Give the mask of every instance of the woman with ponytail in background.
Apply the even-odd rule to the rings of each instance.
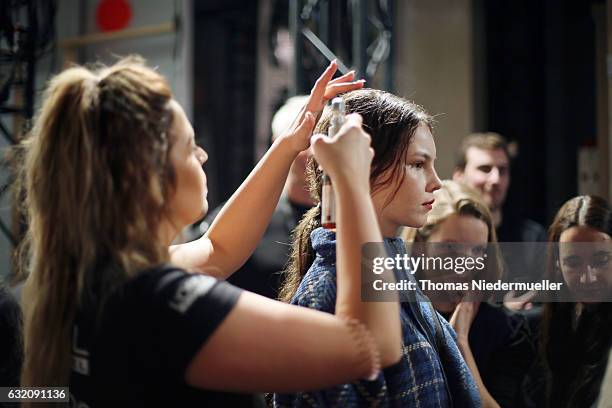
[[[455,343],[455,334],[449,324],[433,310],[422,292],[418,291],[416,301],[402,303],[400,312],[403,338],[403,356],[399,363],[385,370],[373,381],[359,381],[317,391],[274,395],[274,402],[277,407],[325,406],[370,407],[410,406],[461,407],[479,406],[480,402],[476,385]],[[371,89],[350,91],[343,95],[347,113],[359,113],[363,118],[363,127],[370,135],[375,153],[370,174],[371,196],[389,257],[405,254],[404,242],[396,236],[401,226],[420,227],[425,223],[434,198],[433,194],[441,185],[434,168],[436,149],[432,134],[433,120],[421,107],[389,93]],[[335,261],[338,237],[331,231],[320,227],[320,205],[308,212],[295,231],[292,256],[286,271],[285,282],[281,290],[281,300],[334,314],[337,297],[341,292],[337,284],[340,280]],[[320,202],[322,173],[316,161],[312,160],[308,166],[309,188],[316,202]],[[328,111],[317,126],[316,132],[327,132],[331,115]],[[396,271],[398,279],[413,279],[409,270]]]
[[[350,117],[337,139],[313,138],[313,154],[335,183],[338,201],[338,273],[343,279],[335,316],[282,304],[236,288],[217,279],[227,277],[247,259],[264,230],[278,200],[293,159],[309,146],[315,119],[326,100],[342,92],[363,86],[349,74],[331,81],[337,66],[333,62],[318,80],[303,111],[286,134],[278,139],[229,201],[204,237],[188,245],[168,248],[181,229],[206,213],[206,178],[202,168],[208,154],[196,145],[193,130],[163,77],[137,60],[129,59],[103,69],[70,68],[51,80],[34,126],[23,147],[28,229],[29,274],[24,288],[25,330],[25,358],[21,386],[69,386],[72,406],[251,406],[254,396],[235,392],[288,391],[320,388],[373,375],[401,358],[398,303],[360,303],[358,277],[361,244],[382,239],[369,195],[368,177],[372,153],[359,116]]]
[[[548,239],[551,244],[547,262],[546,278],[554,282],[563,283],[560,298],[544,304],[540,330],[540,355],[543,360],[543,372],[533,378],[533,383],[538,382],[543,385],[535,397],[533,406],[560,407],[592,407],[597,400],[612,342],[612,209],[607,201],[599,197],[586,195],[572,198],[559,209],[548,231]]]

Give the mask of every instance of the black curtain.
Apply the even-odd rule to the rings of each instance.
[[[194,126],[198,142],[209,152],[209,160],[205,167],[208,178],[209,193],[208,199],[211,210],[231,195],[246,177],[254,165],[255,113],[257,14],[257,1],[225,0],[194,1]]]
[[[496,131],[519,143],[520,150],[512,169],[512,181],[506,206],[508,211],[516,211],[545,225],[549,224],[561,203],[577,194],[577,153],[579,146],[596,137],[595,52],[595,31],[592,9],[594,1],[566,0],[483,0],[476,3],[481,8],[474,16],[484,19],[475,23],[484,35],[484,41],[476,41],[485,55],[479,59],[485,63],[484,119],[481,123],[482,130]]]

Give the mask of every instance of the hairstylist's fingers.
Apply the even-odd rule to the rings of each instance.
[[[306,112],[302,121],[298,126],[294,133],[301,136],[301,139],[309,140],[311,134],[314,129],[315,123],[314,115],[310,112]],[[309,145],[306,145],[305,149]]]
[[[323,73],[317,80],[312,90],[307,104],[306,109],[310,111],[318,111],[323,100],[325,93],[326,88],[329,82],[333,76],[337,69],[337,64],[335,60],[330,63],[330,64]]]
[[[363,122],[363,119],[361,115],[357,113],[352,113],[345,116],[345,125],[355,124],[356,125],[361,126]]]
[[[362,116],[358,113],[349,113],[351,114],[347,114],[345,118],[346,119],[345,122],[352,122],[350,121],[356,122],[360,125],[362,124],[363,120]]]
[[[362,88],[365,84],[365,80],[359,80],[357,81],[332,84],[328,85],[325,91],[324,98],[328,100],[342,93],[348,92],[354,90]]]
[[[295,143],[296,149],[301,151],[307,149],[309,145],[309,140],[315,125],[315,121],[314,116],[311,112],[306,112],[301,122],[298,126],[294,133],[295,137]]]
[[[311,133],[314,126],[314,115],[310,112],[306,112],[303,119],[296,130],[296,133],[300,133],[305,132]]]
[[[363,130],[362,125],[362,117],[358,114],[354,113],[346,116],[345,122],[336,136],[338,137],[345,134],[350,134],[354,133],[356,134],[360,134],[365,137],[368,141],[368,143],[371,143],[371,139],[369,135]]]
[[[353,70],[337,78],[330,81],[328,85],[331,85],[344,82],[348,82],[353,81],[354,75],[355,75],[355,71]]]
[[[327,136],[323,134],[314,134],[310,139],[310,146],[312,153],[316,160],[320,155],[321,151],[323,145],[328,144],[331,139]]]

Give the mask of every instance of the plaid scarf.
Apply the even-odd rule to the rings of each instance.
[[[476,385],[455,343],[456,335],[448,322],[434,311],[424,294],[417,292],[418,302],[403,302],[400,313],[403,337],[402,357],[399,362],[382,370],[378,378],[373,381],[361,380],[321,390],[288,394],[274,394],[273,403],[276,408],[296,407],[479,407],[481,403]],[[336,297],[336,278],[335,233],[319,227],[311,233],[311,240],[316,257],[290,303],[334,314]],[[385,239],[388,256],[403,255],[406,250],[402,239]],[[408,271],[396,271],[398,278],[414,279]]]

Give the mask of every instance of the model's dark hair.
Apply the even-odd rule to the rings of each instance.
[[[371,167],[370,180],[372,192],[389,183],[395,183],[397,191],[403,180],[407,149],[415,132],[422,123],[432,129],[434,119],[421,107],[400,97],[383,91],[371,89],[362,89],[349,92],[343,95],[347,113],[359,113],[363,119],[363,128],[372,138],[371,145],[375,152]],[[306,213],[293,233],[293,245],[289,262],[284,272],[284,281],[280,290],[279,299],[289,302],[297,290],[302,279],[313,261],[313,253],[310,237],[311,232],[320,226],[320,205],[317,205]],[[307,185],[315,203],[320,203],[322,171],[312,157],[308,163],[306,173]],[[315,130],[316,133],[327,133],[332,113],[328,110],[323,115]]]
[[[551,302],[545,304],[542,318],[540,346],[545,365],[550,374],[547,390],[547,398],[550,406],[557,406],[558,402],[568,407],[577,407],[592,406],[597,398],[606,365],[608,353],[612,344],[612,303],[585,304],[577,320],[577,303],[567,302]],[[612,219],[610,206],[604,199],[594,196],[578,196],[569,200],[561,207],[549,229],[548,239],[551,243],[547,263],[547,280],[564,282],[557,262],[559,258],[558,244],[561,234],[566,230],[573,227],[588,227],[612,236]]]

